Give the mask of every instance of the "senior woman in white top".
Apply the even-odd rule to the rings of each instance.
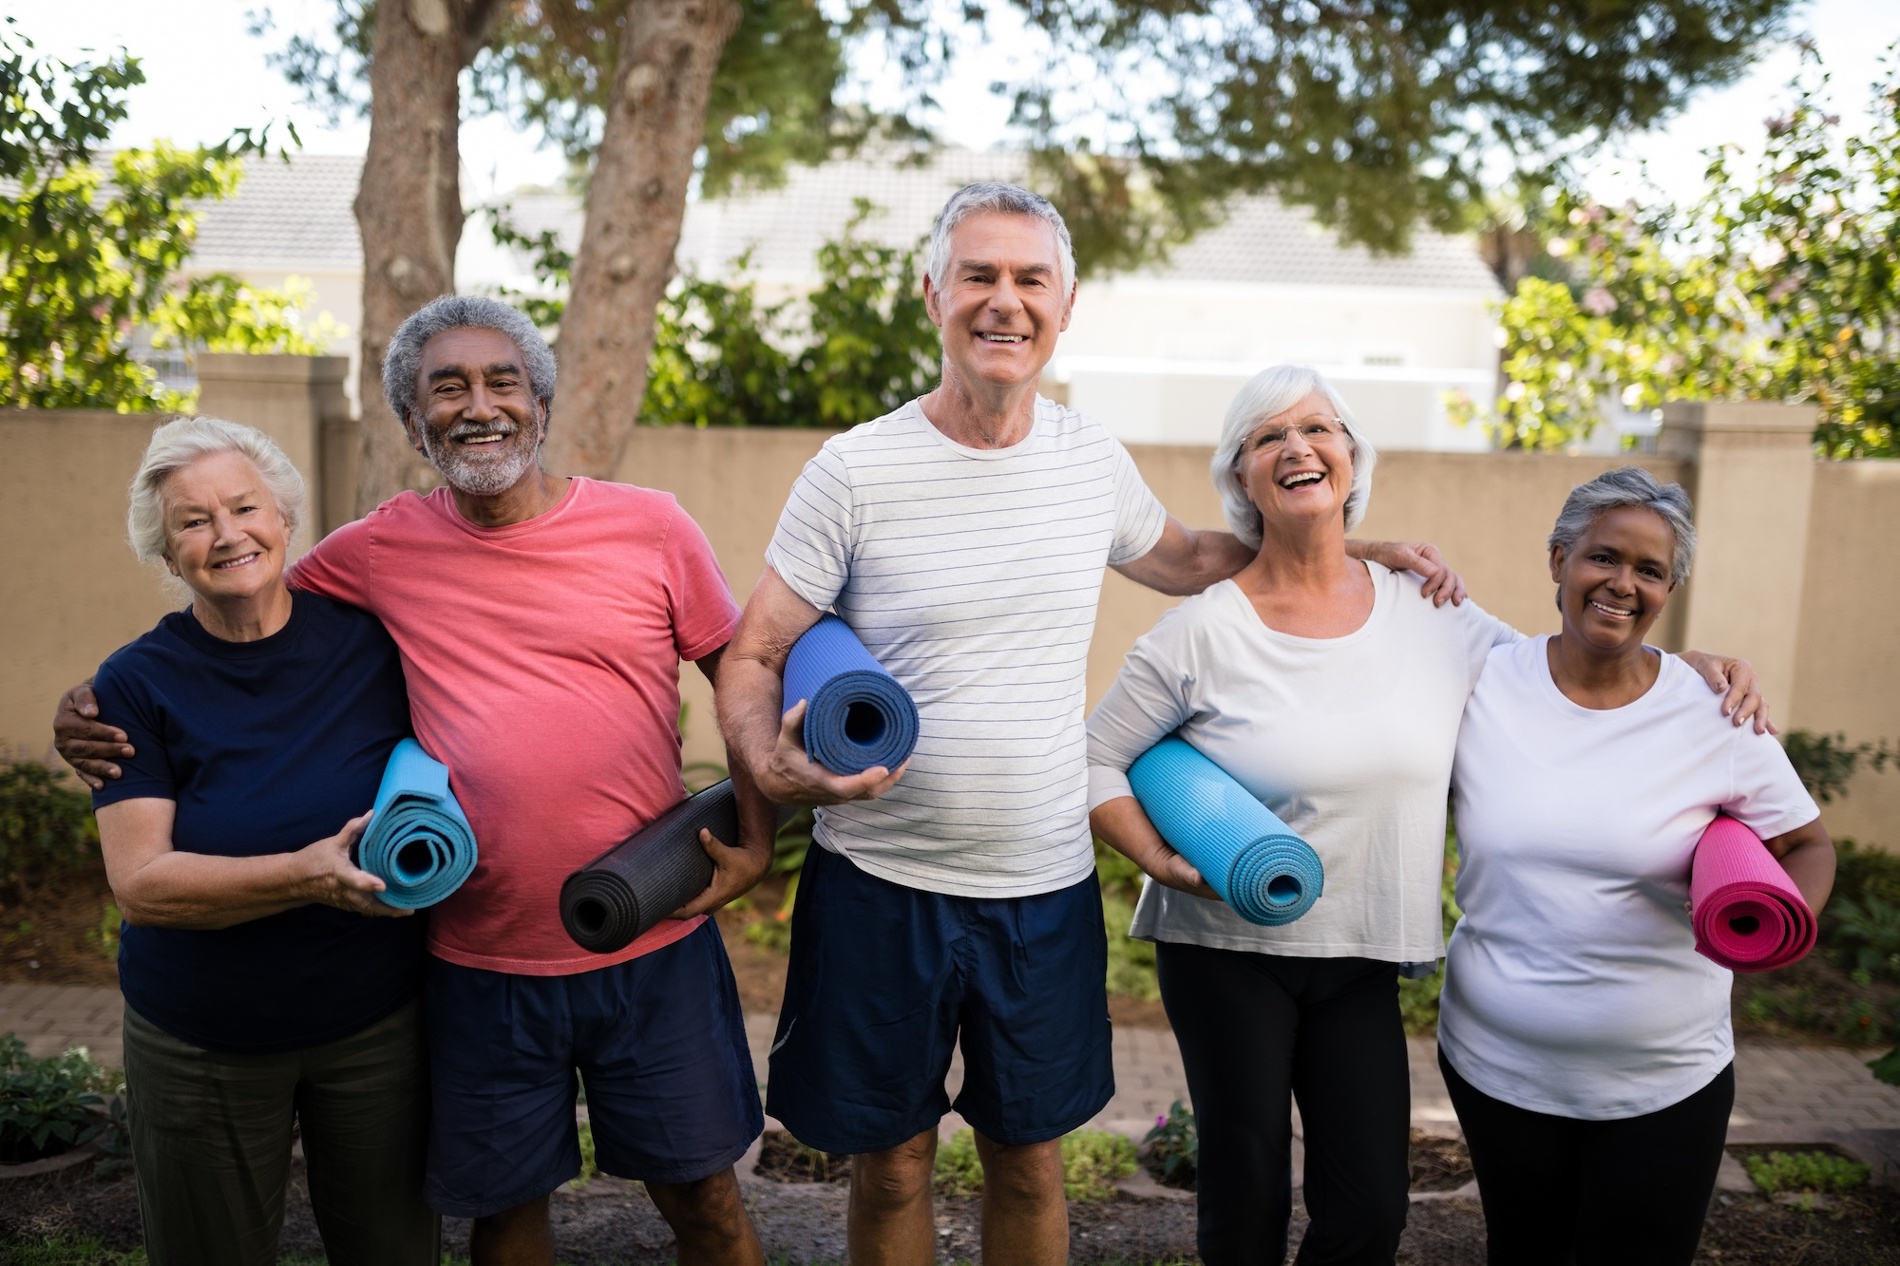
[[[1448,786],[1459,718],[1489,651],[1519,635],[1472,603],[1441,607],[1419,600],[1417,579],[1347,557],[1344,539],[1364,516],[1376,456],[1338,393],[1313,369],[1284,365],[1260,373],[1231,403],[1212,469],[1231,527],[1259,553],[1239,574],[1180,604],[1134,646],[1114,686],[1089,721],[1092,822],[1097,834],[1148,872],[1131,935],[1156,941],[1161,994],[1181,1048],[1200,1131],[1199,1252],[1211,1264],[1283,1260],[1291,1202],[1289,1095],[1299,1099],[1306,1151],[1305,1200],[1311,1219],[1300,1263],[1391,1263],[1408,1209],[1409,1077],[1396,985],[1399,973],[1428,974],[1443,950],[1438,899]],[[1133,797],[1124,771],[1155,742],[1176,730],[1309,840],[1325,865],[1325,896],[1297,923],[1270,929],[1244,922],[1157,833]],[[1745,692],[1746,666],[1711,660],[1711,683],[1733,670],[1736,702]]]
[[[1462,859],[1457,893],[1465,915],[1451,939],[1440,1022],[1440,1061],[1473,1157],[1486,1217],[1490,1266],[1602,1262],[1682,1266],[1693,1259],[1721,1158],[1734,1091],[1729,972],[1696,953],[1687,900],[1695,844],[1719,811],[1758,833],[1817,912],[1831,889],[1835,854],[1816,807],[1775,741],[1719,723],[1689,668],[1643,642],[1673,590],[1688,574],[1695,542],[1685,493],[1635,467],[1610,471],[1572,491],[1548,541],[1563,631],[1495,648],[1465,709],[1453,768]]]

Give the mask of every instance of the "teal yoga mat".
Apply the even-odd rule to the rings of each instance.
[[[1142,755],[1127,772],[1136,798],[1163,838],[1197,868],[1210,885],[1245,920],[1263,926],[1282,926],[1305,915],[1323,893],[1323,866],[1314,850],[1226,772],[1180,737],[1171,735]]]
[[[357,848],[357,866],[383,879],[388,886],[379,899],[392,907],[415,910],[436,904],[454,892],[471,875],[477,860],[477,843],[466,817],[450,789],[448,767],[428,756],[414,739],[403,739],[390,756],[374,805],[375,813]]]

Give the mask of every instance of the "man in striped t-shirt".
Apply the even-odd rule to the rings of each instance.
[[[1058,1139],[1096,1114],[1113,1094],[1102,916],[1086,810],[1085,669],[1105,565],[1166,594],[1192,594],[1240,569],[1253,553],[1228,534],[1187,530],[1147,490],[1126,450],[1095,422],[1035,394],[1040,375],[1070,317],[1075,275],[1067,227],[1047,200],[1010,185],[972,185],[952,196],[934,227],[924,281],[928,311],[943,333],[942,383],[933,393],[828,441],[797,480],[767,553],[767,566],[721,666],[720,717],[730,750],[773,800],[822,806],[794,914],[792,960],[769,1071],[768,1110],[809,1146],[854,1155],[849,1231],[852,1262],[930,1262],[935,1250],[929,1183],[952,1048],[961,1040],[966,1074],[954,1108],[973,1126],[985,1171],[984,1259],[988,1262],[1064,1262],[1068,1247]],[[781,716],[783,667],[792,642],[831,608],[916,699],[921,737],[906,766],[841,778],[806,760],[801,741],[802,704]],[[1374,551],[1397,568],[1434,566],[1421,553],[1394,545]],[[1451,598],[1458,581],[1441,567],[1429,589]]]

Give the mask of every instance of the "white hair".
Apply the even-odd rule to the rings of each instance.
[[[1071,235],[1059,211],[1045,198],[1019,186],[1003,183],[978,183],[964,186],[951,196],[935,220],[926,252],[925,267],[933,287],[940,292],[944,289],[951,262],[951,236],[956,226],[973,215],[988,213],[1031,216],[1042,220],[1052,226],[1057,242],[1062,295],[1066,298],[1074,286],[1076,273]]]
[[[264,433],[244,425],[209,417],[182,417],[160,425],[154,431],[129,491],[128,533],[133,550],[141,562],[156,562],[169,557],[165,518],[164,489],[171,476],[204,457],[232,451],[245,457],[255,468],[286,525],[287,535],[294,536],[302,514],[306,492],[305,480],[278,445]]]
[[[1571,490],[1546,542],[1549,549],[1562,548],[1568,557],[1587,530],[1600,517],[1611,510],[1628,507],[1648,510],[1658,515],[1674,534],[1671,570],[1671,584],[1679,584],[1688,578],[1696,546],[1690,498],[1678,483],[1662,483],[1641,467],[1628,466],[1613,469]]]
[[[1308,366],[1285,364],[1262,370],[1236,393],[1229,405],[1210,468],[1228,525],[1243,543],[1257,550],[1264,534],[1262,517],[1243,489],[1238,472],[1240,449],[1261,422],[1290,410],[1308,395],[1317,392],[1327,399],[1345,431],[1352,460],[1352,481],[1344,508],[1346,530],[1354,530],[1365,516],[1377,454],[1374,448],[1357,427],[1354,415],[1336,388],[1316,370]]]

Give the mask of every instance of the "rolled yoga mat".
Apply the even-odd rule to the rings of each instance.
[[[1795,962],[1812,950],[1817,934],[1816,918],[1790,877],[1753,831],[1735,819],[1718,815],[1702,835],[1693,854],[1690,889],[1697,952],[1732,971],[1750,972],[1772,970]]]
[[[378,896],[387,905],[403,909],[418,909],[436,904],[454,892],[471,874],[477,862],[477,844],[466,817],[450,789],[448,767],[428,756],[414,739],[405,738],[392,751],[374,804],[375,814],[357,849],[357,865],[384,880],[388,888]]]
[[[1137,800],[1165,840],[1199,870],[1212,888],[1247,921],[1264,926],[1283,926],[1303,916],[1322,895],[1324,870],[1315,851],[1227,773],[1184,740],[1170,736],[1142,755],[1127,772]]]
[[[697,838],[704,827],[725,844],[736,845],[738,837],[737,809],[731,782],[726,780],[681,801],[623,841],[569,876],[561,889],[560,910],[563,927],[575,942],[591,952],[610,953],[622,949],[705,889],[713,875],[713,865]]]
[[[788,711],[801,700],[809,700],[803,726],[806,755],[835,774],[851,775],[878,765],[893,770],[911,755],[918,739],[919,723],[915,702],[901,684],[874,658],[846,623],[836,615],[826,614],[795,643],[788,657],[784,677],[784,708]]]

